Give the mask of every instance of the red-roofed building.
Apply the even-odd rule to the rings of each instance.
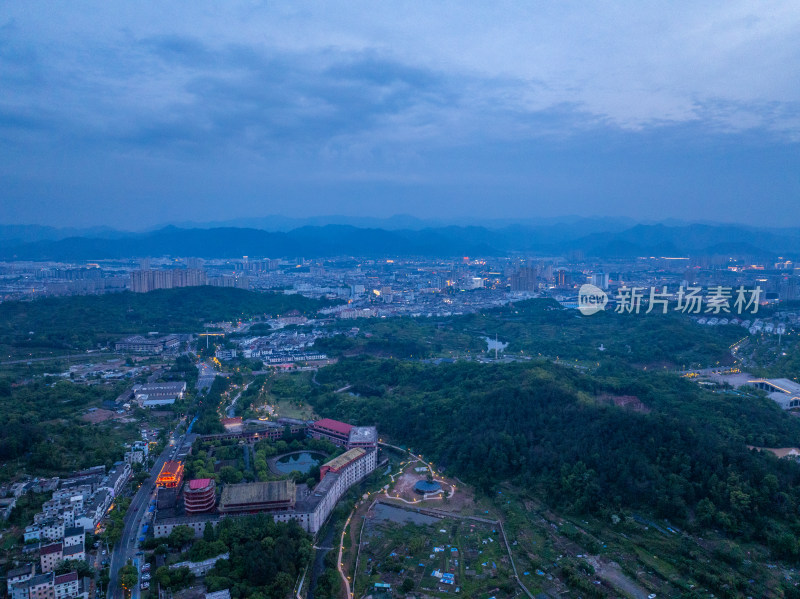
[[[208,478],[191,480],[184,488],[184,498],[185,514],[190,515],[213,511],[216,502],[215,489],[215,480]]]
[[[56,565],[63,559],[63,545],[59,542],[41,547],[40,552],[41,569],[44,574],[55,570]]]
[[[315,422],[309,427],[309,436],[316,439],[325,439],[339,446],[346,447],[348,444],[350,432],[353,427],[352,425],[326,418]]]
[[[55,599],[63,599],[75,597],[79,596],[79,580],[78,573],[75,571],[61,575],[55,577],[54,582]]]

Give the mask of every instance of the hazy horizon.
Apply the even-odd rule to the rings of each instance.
[[[624,230],[640,225],[648,226],[685,227],[697,225],[712,227],[740,227],[764,230],[800,230],[800,224],[762,225],[737,221],[724,221],[665,218],[661,219],[641,219],[595,215],[584,216],[571,214],[546,217],[506,218],[491,218],[465,217],[449,219],[445,218],[422,218],[407,214],[393,214],[387,217],[351,216],[336,214],[321,214],[304,217],[296,217],[279,214],[267,214],[228,220],[188,221],[169,221],[140,226],[112,225],[103,224],[67,225],[25,222],[16,223],[0,221],[0,228],[10,228],[41,227],[58,231],[73,231],[81,235],[86,234],[91,237],[104,231],[125,234],[144,234],[172,227],[184,229],[238,228],[271,231],[289,231],[300,227],[338,225],[391,230],[451,227],[481,227],[489,229],[500,229],[512,226],[533,227],[590,224],[593,230],[603,230],[604,223],[610,229]]]

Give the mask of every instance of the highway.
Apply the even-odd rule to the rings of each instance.
[[[107,597],[110,599],[123,598],[123,593],[119,583],[119,571],[129,560],[135,560],[141,528],[151,500],[156,497],[155,488],[155,481],[163,466],[166,461],[176,456],[185,439],[186,435],[175,438],[174,444],[168,444],[156,460],[148,477],[134,495],[124,520],[124,528],[121,540],[114,548],[112,553],[109,572],[110,580]],[[132,599],[137,599],[139,592],[138,587],[132,592]]]

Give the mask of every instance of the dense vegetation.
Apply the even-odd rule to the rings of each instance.
[[[309,397],[320,413],[363,424],[378,424],[382,431],[428,455],[440,465],[490,492],[502,481],[511,480],[555,507],[569,512],[603,514],[638,509],[692,528],[716,527],[732,535],[765,542],[781,557],[798,559],[800,551],[796,536],[800,530],[800,465],[747,449],[747,444],[759,446],[795,446],[800,440],[800,424],[763,397],[737,398],[701,390],[694,383],[670,374],[646,373],[621,366],[602,366],[591,377],[546,362],[487,366],[472,363],[432,366],[417,363],[363,359],[347,360],[319,372],[316,380],[324,386]],[[612,398],[638,397],[637,411],[615,407]],[[358,395],[332,393],[348,383]]]
[[[229,377],[216,376],[211,386],[206,395],[198,398],[196,415],[197,420],[192,431],[199,434],[215,434],[224,432],[224,428],[220,419],[220,413],[221,405],[227,394],[231,381]],[[241,375],[237,378],[241,379]]]
[[[91,348],[126,334],[159,331],[163,333],[196,332],[202,329],[205,322],[232,320],[266,315],[275,316],[294,310],[309,314],[330,303],[307,298],[298,294],[259,293],[238,289],[206,286],[159,290],[144,294],[128,292],[118,294],[78,296],[62,298],[45,298],[32,301],[16,301],[0,303],[0,344],[32,349],[41,348]]]
[[[251,418],[256,415],[252,412],[252,407],[262,395],[267,376],[265,375],[259,375],[253,379],[246,390],[244,390],[235,407],[235,413],[239,416],[246,418]]]
[[[310,536],[295,522],[275,523],[269,515],[258,515],[248,517],[223,519],[212,534],[204,534],[204,542],[211,544],[223,543],[230,555],[229,560],[220,560],[205,578],[208,591],[230,589],[233,598],[246,597],[252,599],[283,599],[290,593],[298,577],[308,562],[312,550]]]
[[[0,436],[0,472],[4,477],[13,475],[17,468],[10,465],[22,459],[30,472],[57,473],[102,464],[109,466],[122,457],[122,442],[138,438],[138,430],[135,424],[119,425],[112,422],[91,425],[80,417],[91,407],[98,407],[104,400],[115,399],[119,392],[119,388],[72,384],[66,380],[52,384],[38,382],[17,386],[0,384],[0,428],[4,432]]]
[[[747,334],[741,327],[734,326],[706,327],[698,326],[686,316],[678,313],[662,314],[618,314],[612,311],[605,311],[589,316],[583,316],[573,309],[564,310],[552,300],[532,300],[506,306],[484,314],[479,313],[460,317],[458,327],[464,331],[479,331],[509,343],[507,352],[513,354],[521,352],[569,360],[590,361],[615,360],[637,365],[676,367],[704,366],[731,362],[729,346]]]
[[[562,309],[555,301],[542,299],[525,301],[478,313],[447,318],[431,318],[379,320],[365,319],[356,322],[362,333],[354,337],[340,335],[317,341],[315,347],[332,355],[368,354],[396,358],[428,358],[436,356],[475,356],[488,352],[484,337],[496,338],[507,343],[506,355],[542,356],[570,361],[593,362],[611,359],[641,366],[675,368],[731,363],[729,347],[747,333],[738,326],[700,327],[683,314],[620,314],[605,312],[586,317],[573,310]]]

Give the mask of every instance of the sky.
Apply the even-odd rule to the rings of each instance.
[[[97,1],[52,2],[0,2],[0,223],[111,227],[136,230],[170,222],[205,222],[277,214],[299,218],[320,215],[387,217],[398,213],[439,220],[531,218],[569,215],[740,222],[770,226],[800,226],[800,4],[796,0],[752,2],[502,2],[194,2],[185,3]]]

